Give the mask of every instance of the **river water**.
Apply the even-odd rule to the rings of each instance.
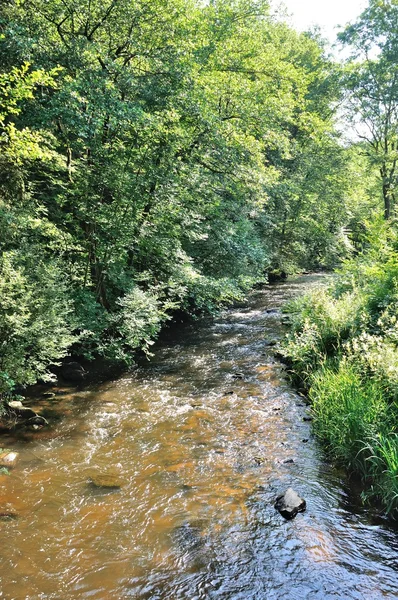
[[[307,406],[290,387],[267,342],[284,334],[279,311],[281,304],[314,282],[309,276],[254,292],[245,307],[230,309],[214,321],[205,320],[173,330],[156,345],[153,359],[120,378],[82,390],[58,387],[54,398],[33,401],[35,408],[47,408],[51,426],[36,433],[1,436],[0,444],[20,452],[19,463],[9,476],[0,477],[0,513],[4,515],[0,522],[0,598],[7,600],[119,600],[123,599],[180,600],[367,599],[398,598],[398,539],[396,530],[357,505],[343,475],[328,465],[311,433]],[[286,522],[273,507],[276,496],[290,485],[307,500],[307,511]],[[113,488],[98,486],[107,477]]]

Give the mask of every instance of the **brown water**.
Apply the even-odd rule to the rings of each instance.
[[[52,410],[51,427],[38,433],[0,438],[0,443],[20,452],[20,462],[10,476],[1,478],[0,512],[14,512],[16,517],[0,520],[0,598],[5,600],[74,599],[110,600],[133,599],[183,600],[361,599],[398,598],[398,539],[395,531],[354,505],[344,478],[327,464],[310,433],[310,424],[302,419],[309,411],[284,378],[283,367],[275,361],[265,341],[284,334],[278,311],[267,313],[312,282],[308,277],[253,293],[247,307],[229,310],[215,321],[184,326],[157,345],[152,361],[116,380],[80,392],[59,388],[56,397],[34,405]],[[307,511],[288,523],[272,508],[276,495],[291,484],[307,501]],[[108,490],[91,484],[96,472],[116,479],[121,488]]]

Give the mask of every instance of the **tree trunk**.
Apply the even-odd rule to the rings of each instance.
[[[384,210],[384,216],[385,220],[389,220],[391,215],[391,194],[390,185],[387,183],[383,183],[383,188]]]

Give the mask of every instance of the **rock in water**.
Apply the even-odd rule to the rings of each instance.
[[[47,420],[28,407],[23,406],[20,401],[12,401],[5,404],[5,411],[3,419],[9,423],[9,427],[19,425],[34,426],[41,427],[48,424]]]
[[[73,362],[64,363],[62,366],[62,376],[65,380],[75,382],[80,382],[84,380],[87,374],[83,367],[79,363],[71,361]]]
[[[280,513],[285,519],[291,519],[295,517],[298,514],[296,513],[305,511],[306,507],[306,501],[299,496],[292,488],[288,488],[285,493],[281,495],[277,498],[274,506]]]
[[[18,457],[18,453],[14,452],[7,452],[9,451],[0,454],[0,467],[5,468],[13,468],[16,464]]]
[[[20,401],[10,401],[9,403],[8,401],[8,406],[14,409],[22,408],[22,409],[24,408],[22,402]]]
[[[237,372],[232,375],[232,379],[239,380],[243,380],[244,378],[244,373],[240,372]]]
[[[123,486],[123,481],[118,472],[112,470],[104,472],[94,471],[90,472],[89,483],[96,488],[101,488],[105,490],[114,491],[119,489]]]

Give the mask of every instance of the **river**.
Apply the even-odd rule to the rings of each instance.
[[[398,598],[398,539],[396,529],[360,506],[343,473],[329,465],[311,433],[311,423],[304,419],[310,410],[287,382],[283,366],[275,360],[268,342],[283,335],[279,309],[286,300],[315,282],[315,277],[304,277],[254,292],[244,307],[229,309],[213,321],[206,319],[169,330],[155,346],[153,358],[117,379],[83,389],[59,386],[54,398],[33,399],[33,406],[50,414],[50,426],[36,433],[22,432],[1,437],[0,444],[20,453],[18,464],[11,474],[0,478],[0,511],[10,516],[0,519],[0,599],[5,600],[119,600],[123,599],[152,600],[311,600],[328,598],[368,600]],[[307,501],[307,511],[286,522],[273,507],[276,495],[291,486]],[[98,485],[105,476],[115,484],[112,489]]]

